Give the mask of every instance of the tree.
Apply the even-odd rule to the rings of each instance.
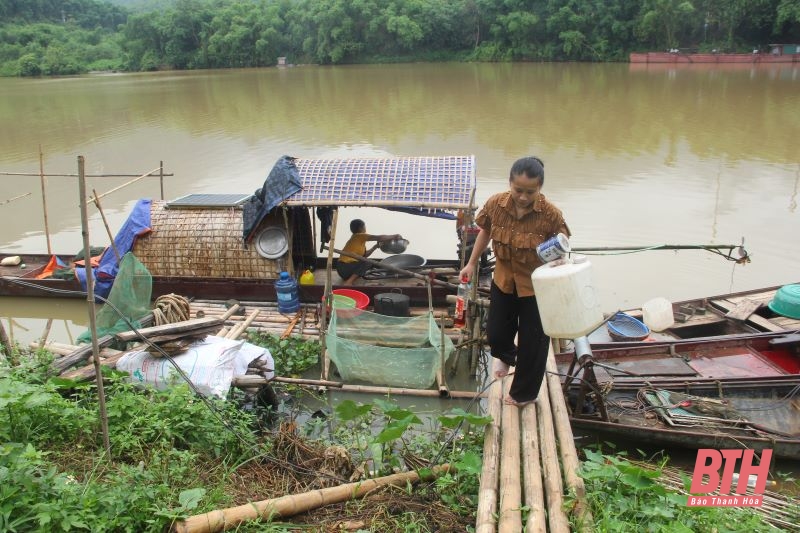
[[[664,44],[671,49],[680,46],[677,36],[680,31],[690,25],[690,15],[696,10],[691,2],[684,0],[644,0],[641,19],[638,26],[638,31],[641,36],[658,44]]]

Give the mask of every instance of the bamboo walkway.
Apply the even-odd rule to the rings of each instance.
[[[548,356],[547,373],[537,402],[521,408],[504,404],[502,399],[510,386],[512,376],[494,382],[489,390],[488,413],[494,421],[486,430],[475,533],[561,532],[591,530],[592,519],[585,502],[585,492],[583,481],[577,474],[579,463],[559,377],[555,373],[556,367],[552,349]],[[566,494],[572,503],[568,508],[564,505]],[[523,524],[523,507],[528,510]]]

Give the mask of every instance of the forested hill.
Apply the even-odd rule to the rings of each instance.
[[[9,21],[14,24],[49,23],[70,23],[82,28],[88,29],[103,28],[116,31],[118,25],[126,22],[127,10],[107,1],[95,0],[0,0],[0,21],[4,22],[2,26],[7,26]]]
[[[292,63],[337,63],[458,60],[479,61],[626,61],[630,51],[677,48],[704,51],[749,51],[774,43],[800,43],[800,0],[499,0],[113,0],[0,0],[0,76],[77,74],[91,70],[137,70],[253,67],[274,65],[282,55]]]

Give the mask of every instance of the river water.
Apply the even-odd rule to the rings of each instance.
[[[663,251],[591,257],[603,311],[636,306],[655,296],[681,299],[799,281],[800,217],[797,206],[800,183],[800,68],[791,65],[674,67],[618,64],[459,64],[455,63],[319,67],[97,75],[56,79],[0,79],[0,173],[38,173],[40,146],[45,174],[77,174],[77,155],[85,156],[87,174],[142,174],[164,164],[166,199],[193,193],[251,192],[260,187],[276,159],[285,154],[307,158],[475,154],[477,169],[477,203],[506,188],[510,164],[520,156],[534,154],[544,159],[546,171],[544,193],[562,209],[573,233],[573,247],[648,246],[663,244],[738,244],[743,240],[753,262],[741,266],[705,251]],[[40,177],[0,175],[0,250],[4,253],[47,251]],[[456,257],[454,223],[374,209],[343,209],[338,239],[346,238],[349,218],[365,218],[370,233],[402,233],[412,241],[408,252],[432,258]],[[73,253],[82,247],[76,178],[51,176],[45,186],[51,247],[56,253]],[[138,197],[160,197],[158,178],[146,178],[103,198],[102,207],[113,232],[120,226]],[[0,317],[45,316],[55,308],[51,303],[34,305],[5,299],[0,304]],[[129,181],[132,177],[90,178],[88,188],[103,193]],[[98,211],[90,209],[92,244],[108,242]],[[57,312],[72,315],[70,304],[59,304]]]
[[[389,156],[476,155],[478,204],[507,186],[509,167],[521,155],[539,155],[546,164],[545,194],[563,210],[572,232],[573,247],[645,246],[675,244],[745,244],[753,262],[741,266],[704,251],[660,251],[591,257],[601,306],[605,312],[636,306],[658,295],[674,300],[800,281],[800,213],[797,205],[800,186],[800,67],[788,65],[669,66],[613,64],[408,64],[98,75],[56,79],[0,79],[0,173],[34,173],[31,177],[0,175],[0,252],[47,252],[39,167],[40,146],[45,174],[77,174],[77,156],[85,156],[87,174],[142,174],[163,164],[169,174],[164,185],[167,200],[191,193],[253,192],[260,187],[275,161],[284,154],[307,158]],[[86,328],[86,302],[0,298],[0,318],[15,339],[24,343],[39,337],[47,318],[55,318],[49,338],[68,343]],[[371,233],[401,233],[412,241],[407,252],[434,258],[456,257],[455,223],[373,209],[346,208],[337,241],[347,237],[347,220],[363,217]],[[82,247],[77,179],[51,176],[45,186],[51,247],[55,253],[74,253]],[[161,196],[158,178],[147,178],[103,198],[102,205],[112,231],[120,227],[137,198]],[[90,178],[88,187],[102,193],[130,181],[132,177]],[[91,243],[104,245],[108,240],[98,211],[90,209]],[[446,406],[421,398],[417,406],[436,413]]]

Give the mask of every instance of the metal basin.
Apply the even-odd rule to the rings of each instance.
[[[379,246],[381,251],[385,253],[392,254],[402,254],[406,249],[410,241],[406,239],[393,239],[393,240],[381,242]]]
[[[413,254],[398,254],[387,257],[380,261],[382,265],[388,265],[399,268],[406,269],[418,268],[424,266],[426,263],[426,259],[421,256]]]

